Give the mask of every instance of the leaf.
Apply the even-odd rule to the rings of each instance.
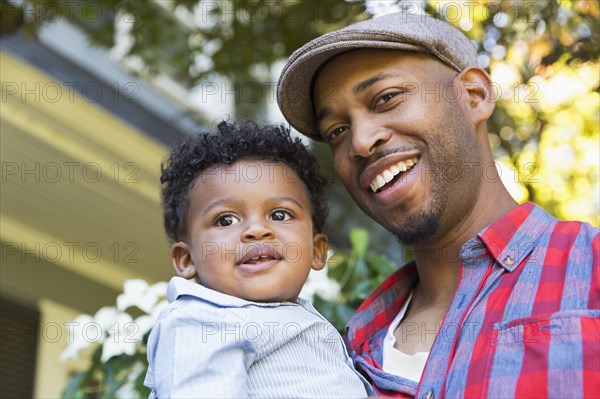
[[[373,271],[376,275],[386,277],[398,269],[399,266],[388,258],[388,257],[370,252],[367,252],[365,259],[368,265],[369,269]]]
[[[134,384],[135,388],[135,390],[139,393],[140,397],[146,398],[149,397],[150,393],[151,392],[149,388],[144,385],[145,376],[147,371],[147,364],[144,369],[140,374],[135,380]]]
[[[350,231],[350,239],[352,246],[353,251],[356,253],[359,258],[363,258],[365,256],[369,243],[369,235],[368,231],[364,229],[355,228]]]
[[[355,312],[355,307],[342,303],[325,300],[317,295],[314,296],[313,304],[318,311],[330,322],[335,326],[338,331],[342,334],[344,333],[346,324]]]
[[[353,315],[355,311],[355,308],[350,306],[346,304],[338,304],[335,306],[336,324],[334,324],[340,333],[345,333],[345,327],[350,319]]]
[[[86,384],[87,380],[89,376],[87,372],[82,372],[78,373],[75,373],[69,380],[67,385],[63,391],[62,396],[63,398],[76,399],[81,399],[85,398],[85,394],[83,388]]]

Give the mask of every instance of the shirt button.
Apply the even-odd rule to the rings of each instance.
[[[503,261],[507,266],[511,266],[515,263],[514,259],[509,256],[506,256]]]
[[[433,399],[434,397],[434,395],[432,391],[429,391],[421,398],[426,399]]]

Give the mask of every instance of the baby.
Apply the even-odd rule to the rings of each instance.
[[[189,138],[174,149],[162,170],[161,178],[165,228],[172,242],[171,257],[177,276],[169,284],[168,295],[169,305],[161,314],[147,344],[149,365],[145,383],[152,391],[150,397],[222,397],[319,398],[366,397],[373,392],[366,380],[355,371],[338,331],[306,301],[298,296],[311,269],[320,270],[325,266],[328,241],[323,231],[328,209],[323,191],[326,181],[320,173],[316,161],[299,139],[292,139],[287,129],[275,126],[260,127],[253,123],[237,126],[223,122],[215,133],[200,134]]]

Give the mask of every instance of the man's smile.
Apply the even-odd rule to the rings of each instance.
[[[387,155],[368,166],[360,176],[359,185],[364,189],[372,193],[378,193],[386,190],[392,186],[396,181],[408,171],[412,170],[420,158],[420,153],[416,150],[404,152],[398,152]]]

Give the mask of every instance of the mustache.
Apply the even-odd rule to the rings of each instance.
[[[395,153],[412,151],[418,149],[415,145],[404,144],[395,147],[382,150],[378,151],[370,158],[365,158],[359,166],[358,174],[357,175],[357,180],[361,176],[366,168],[372,163],[384,157]]]

